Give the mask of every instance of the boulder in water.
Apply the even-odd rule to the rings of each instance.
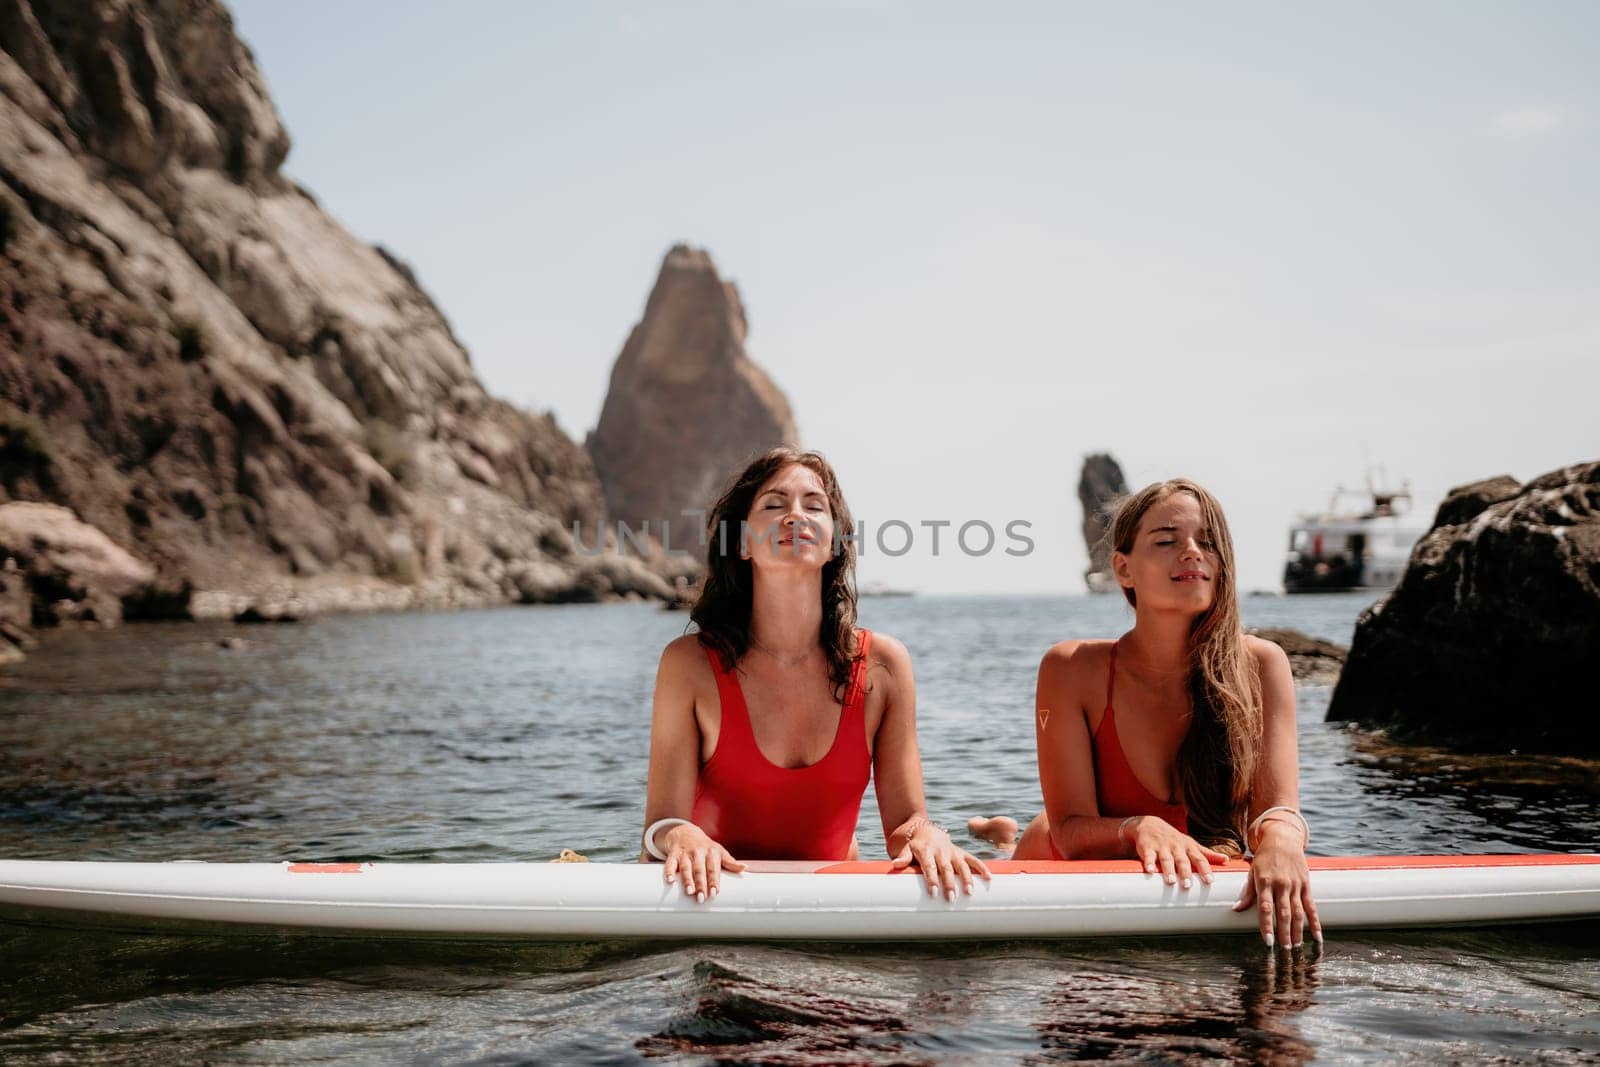
[[[1600,716],[1595,716],[1595,665],[1600,655],[1600,460],[1558,469],[1514,488],[1507,477],[1459,487],[1442,503],[1432,528],[1417,544],[1398,588],[1360,616],[1347,662],[1330,703],[1328,719],[1388,727],[1395,736],[1488,751],[1600,756]]]

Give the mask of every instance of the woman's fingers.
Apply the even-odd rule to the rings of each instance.
[[[1265,944],[1270,948],[1276,945],[1276,932],[1275,898],[1270,890],[1262,890],[1259,886],[1256,890],[1259,928]]]
[[[1153,846],[1140,846],[1138,855],[1146,873],[1153,874],[1157,872],[1157,852]]]
[[[1178,880],[1178,884],[1185,890],[1191,886],[1193,872],[1188,851],[1181,850],[1175,854],[1174,865],[1174,870]]]
[[[1212,871],[1207,855],[1207,849],[1197,849],[1193,855],[1193,866],[1203,884],[1208,885],[1212,884]]]
[[[706,850],[698,848],[694,850],[692,862],[692,874],[693,884],[689,890],[699,902],[704,900],[708,884],[706,868]]]
[[[969,858],[964,852],[955,851],[951,859],[951,867],[960,883],[963,891],[970,896],[973,892],[973,877]]]
[[[934,859],[938,870],[939,880],[942,884],[944,889],[944,895],[947,901],[954,901],[957,889],[957,877],[953,867],[952,858],[948,850],[942,849],[935,853]]]
[[[918,865],[930,895],[937,895],[939,874],[938,868],[929,849],[924,846],[914,851]]]
[[[1174,859],[1172,850],[1163,848],[1158,854],[1158,861],[1163,879],[1168,886],[1173,885],[1176,881]]]
[[[1280,888],[1276,894],[1275,913],[1276,913],[1278,942],[1282,947],[1291,948],[1298,943],[1294,933],[1293,896],[1286,885]]]
[[[970,896],[973,892],[973,868],[977,861],[963,851],[958,851],[953,855],[952,864],[961,882],[965,893]]]
[[[1226,854],[1201,846],[1200,851],[1208,862],[1223,864],[1227,863],[1229,858]]]
[[[1234,912],[1242,912],[1250,908],[1255,901],[1256,891],[1253,879],[1247,876],[1240,897],[1232,907]]]
[[[707,847],[690,849],[674,848],[669,851],[664,866],[664,879],[667,884],[681,882],[682,893],[701,903],[720,894],[721,876],[723,872],[738,873],[746,869],[747,864],[739,861],[718,845],[713,844]]]
[[[679,861],[682,855],[681,849],[674,847],[669,850],[663,865],[664,883],[673,884],[677,878]]]
[[[1314,941],[1320,944],[1323,940],[1323,934],[1315,903],[1311,893],[1309,880],[1302,890],[1302,898],[1311,935]]]
[[[706,867],[708,878],[708,883],[705,888],[707,898],[714,898],[720,890],[720,883],[722,848],[713,846],[708,852]]]
[[[946,899],[953,901],[960,889],[969,894],[973,893],[973,877],[975,873],[987,880],[993,875],[982,861],[966,852],[949,845],[939,847],[921,844],[908,844],[892,861],[891,869],[898,870],[915,863],[922,877],[925,888],[930,895],[937,896],[942,892]]]

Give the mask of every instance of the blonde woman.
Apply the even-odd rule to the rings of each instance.
[[[1136,616],[1132,629],[1115,640],[1068,640],[1051,647],[1040,665],[1036,694],[1036,740],[1045,806],[1016,843],[1014,859],[1137,857],[1147,871],[1187,890],[1196,879],[1211,884],[1211,864],[1252,851],[1249,878],[1236,910],[1256,906],[1263,941],[1288,947],[1321,935],[1305,855],[1310,831],[1298,810],[1297,748],[1293,683],[1287,658],[1279,646],[1244,634],[1240,624],[1233,545],[1223,512],[1212,494],[1190,480],[1175,479],[1148,486],[1124,501],[1112,525],[1113,572]],[[970,830],[1004,848],[1016,835],[1014,819],[972,819]]]

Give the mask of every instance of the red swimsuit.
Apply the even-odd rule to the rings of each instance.
[[[1187,833],[1187,813],[1184,804],[1166,802],[1153,795],[1137,778],[1127,760],[1116,729],[1113,701],[1116,647],[1112,644],[1106,704],[1102,719],[1092,738],[1097,805],[1100,817],[1125,818],[1137,815],[1153,815],[1162,818],[1181,832]],[[1049,843],[1053,858],[1062,859],[1051,839]]]
[[[723,670],[717,653],[707,650],[717,682],[721,706],[721,723],[716,748],[699,772],[691,820],[738,859],[845,860],[849,857],[862,800],[871,775],[871,756],[865,737],[864,682],[871,632],[860,630],[860,648],[852,668],[835,737],[829,751],[815,763],[799,768],[781,768],[766,758],[757,745],[737,673]]]

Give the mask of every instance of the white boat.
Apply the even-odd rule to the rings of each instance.
[[[1239,860],[1217,869],[1213,886],[1181,890],[1142,872],[1134,861],[995,862],[995,878],[951,902],[929,895],[919,874],[889,871],[888,862],[753,864],[747,873],[725,876],[719,897],[699,904],[663,882],[660,865],[591,863],[409,864],[403,863],[161,863],[0,860],[0,920],[145,929],[430,937],[572,939],[617,938],[876,940],[1091,937],[1253,932],[1255,916],[1231,911],[1247,875]],[[1312,858],[1312,884],[1325,932],[1364,927],[1435,927],[1600,917],[1600,855],[1536,855]]]
[[[1291,528],[1283,581],[1286,592],[1295,593],[1390,589],[1397,584],[1404,573],[1412,548],[1426,530],[1416,527],[1408,517],[1412,500],[1408,487],[1392,490],[1376,488],[1370,485],[1363,491],[1336,490],[1327,512],[1301,515]],[[1352,497],[1360,501],[1351,507]]]

